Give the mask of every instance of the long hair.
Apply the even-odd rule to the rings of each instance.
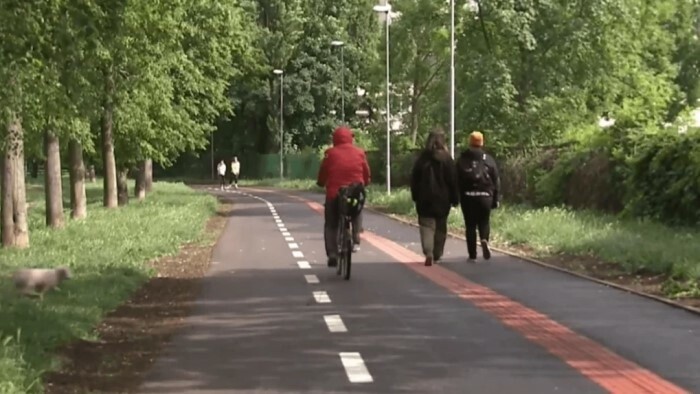
[[[430,132],[428,136],[426,141],[425,150],[432,153],[442,150],[443,151],[447,150],[445,134],[439,129],[435,129]]]

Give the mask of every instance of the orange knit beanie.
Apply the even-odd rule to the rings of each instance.
[[[484,138],[482,133],[478,131],[475,131],[470,134],[469,139],[469,145],[472,147],[483,147],[484,143]]]

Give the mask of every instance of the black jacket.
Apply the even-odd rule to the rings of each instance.
[[[411,179],[411,195],[416,207],[418,215],[422,217],[443,217],[449,214],[451,206],[456,206],[459,202],[459,198],[454,161],[447,151],[423,151],[414,164]]]
[[[468,161],[481,159],[485,154],[485,161],[492,183],[490,190],[469,190],[470,187],[459,182],[459,176],[458,174],[459,192],[460,196],[464,196],[464,192],[484,191],[489,193],[493,197],[494,202],[499,201],[500,195],[500,179],[497,165],[493,157],[486,153],[480,148],[470,148],[462,152],[456,163],[456,172],[459,174],[461,161]]]

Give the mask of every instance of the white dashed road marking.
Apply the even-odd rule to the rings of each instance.
[[[308,261],[298,261],[297,264],[298,265],[300,269],[310,269],[311,267]]]
[[[340,315],[325,315],[324,318],[330,332],[346,332],[348,331],[341,318]]]
[[[317,303],[330,303],[331,301],[329,296],[328,295],[325,291],[315,291],[314,290],[313,295]]]
[[[320,283],[320,282],[317,276],[312,274],[310,275],[305,275],[305,279],[307,283],[312,284],[316,284]],[[298,264],[299,264],[303,262],[299,262]],[[308,266],[308,261],[307,264]]]
[[[341,352],[339,355],[349,380],[352,383],[364,383],[373,382],[373,379],[366,367],[360,353],[354,352]]]
[[[351,383],[367,383],[374,381],[366,366],[359,352],[340,352],[339,356],[348,378]],[[245,195],[263,202],[267,205],[279,229],[292,252],[293,257],[303,259],[304,255],[301,251],[293,249],[299,249],[299,245],[295,243],[293,238],[280,217],[272,203],[260,197],[239,191],[226,190],[230,192]],[[348,332],[347,328],[339,314],[334,315],[324,315],[324,320],[330,332],[333,333]],[[317,303],[331,303],[331,300],[326,291],[313,291],[313,297]],[[303,275],[308,284],[316,284],[320,283],[319,278],[315,275]],[[297,261],[297,264],[300,269],[310,269],[312,265],[307,261]],[[209,188],[213,191],[217,188]]]

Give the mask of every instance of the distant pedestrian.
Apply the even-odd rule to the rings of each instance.
[[[225,160],[221,160],[218,165],[217,168],[220,180],[220,189],[224,191],[225,185],[225,183],[226,165],[224,161]]]
[[[469,135],[469,147],[463,151],[457,161],[457,171],[462,213],[465,221],[467,245],[469,260],[474,261],[477,256],[477,228],[484,259],[490,259],[491,253],[489,245],[490,229],[490,218],[491,210],[499,207],[500,179],[496,162],[492,157],[483,151],[484,139],[482,132],[475,131]]]
[[[231,183],[237,190],[238,188],[238,182],[240,174],[240,162],[239,162],[237,157],[235,155],[231,163]]]
[[[415,203],[420,229],[420,235],[423,252],[425,256],[425,265],[430,266],[442,257],[447,236],[447,222],[451,207],[456,207],[459,202],[459,193],[457,185],[455,166],[453,159],[447,150],[443,131],[436,130],[429,134],[425,147],[413,166],[410,185],[412,199]]]

